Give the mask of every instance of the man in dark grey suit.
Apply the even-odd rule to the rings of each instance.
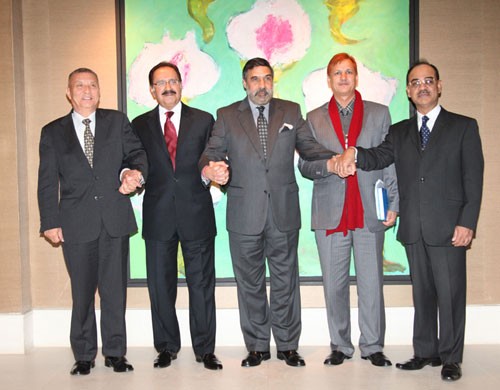
[[[200,180],[200,175],[197,164],[210,136],[214,121],[212,114],[182,104],[182,79],[178,68],[174,63],[160,62],[149,71],[149,86],[152,95],[159,104],[156,108],[134,119],[132,124],[143,144],[148,156],[149,172],[143,203],[143,237],[146,243],[146,258],[148,287],[151,303],[154,345],[159,353],[153,367],[162,368],[170,366],[172,360],[176,358],[181,346],[180,331],[175,308],[178,278],[178,262],[177,257],[179,242],[182,247],[189,297],[190,332],[196,359],[208,369],[217,370],[223,367],[214,354],[216,331],[214,244],[216,232],[214,209],[210,193]],[[174,138],[169,138],[170,128],[173,132]]]
[[[405,363],[398,363],[397,367],[404,370],[418,370],[428,365],[437,366],[443,365],[441,375],[443,380],[452,381],[460,379],[464,345],[466,297],[466,249],[471,243],[477,224],[482,196],[484,163],[480,137],[476,120],[447,111],[437,103],[443,89],[438,70],[434,65],[421,61],[412,66],[407,73],[407,94],[418,111],[414,117],[391,126],[388,135],[380,146],[370,149],[357,148],[357,167],[366,170],[380,169],[392,163],[396,166],[400,199],[400,223],[397,238],[404,244],[409,261],[412,283],[415,312],[413,341],[414,357]],[[345,176],[353,172],[356,150],[350,147],[339,161],[338,168],[340,175]]]
[[[383,250],[385,229],[395,223],[399,205],[399,198],[394,165],[371,172],[361,171],[345,179],[329,172],[324,161],[311,161],[299,160],[299,168],[303,176],[314,180],[312,207],[312,226],[314,230],[321,264],[325,299],[332,351],[324,363],[328,365],[338,365],[351,358],[355,350],[351,340],[349,270],[353,251],[356,274],[360,332],[359,346],[363,360],[368,358],[374,366],[388,366],[392,364],[383,353],[385,330],[385,313],[383,291]],[[380,145],[390,127],[390,115],[387,107],[370,101],[364,101],[356,90],[358,79],[356,60],[346,53],[339,53],[332,57],[327,68],[327,82],[333,93],[331,100],[308,114],[307,119],[316,139],[328,149],[341,154],[350,144],[369,147]],[[386,221],[380,221],[377,216],[374,193],[375,183],[382,179],[387,190],[389,202]]]
[[[243,69],[243,85],[248,97],[218,110],[216,122],[209,142],[199,164],[203,177],[225,184],[218,177],[221,166],[213,165],[227,159],[230,166],[230,180],[227,186],[227,223],[232,261],[237,284],[241,328],[249,355],[241,362],[244,367],[256,366],[270,358],[270,333],[272,329],[278,352],[277,357],[292,366],[304,366],[305,362],[297,351],[301,328],[301,313],[297,250],[300,216],[298,192],[294,168],[294,153],[296,148],[304,159],[328,159],[334,154],[317,143],[301,114],[299,105],[289,101],[273,98],[273,70],[266,59],[255,58],[248,61]],[[266,291],[266,257],[269,268],[271,291],[269,304]]]
[[[38,197],[41,221],[40,231],[54,245],[62,244],[63,254],[70,278],[73,302],[70,341],[76,362],[71,370],[71,375],[87,375],[94,366],[97,352],[97,333],[94,303],[97,288],[100,294],[102,346],[106,367],[112,367],[116,373],[134,370],[126,358],[126,335],[125,320],[129,235],[135,232],[137,228],[130,200],[128,195],[142,185],[147,173],[147,162],[146,155],[126,116],[119,111],[98,109],[100,93],[97,75],[91,69],[79,68],[71,73],[68,78],[67,97],[74,108],[71,113],[48,124],[42,130],[40,144],[40,163],[38,177]]]

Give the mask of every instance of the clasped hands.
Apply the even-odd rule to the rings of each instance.
[[[135,170],[129,169],[131,170],[124,170],[122,174],[120,190],[118,191],[124,195],[127,195],[135,191],[139,188],[141,188],[144,183],[144,180],[142,174],[139,170]]]
[[[327,161],[327,168],[328,172],[336,174],[342,178],[355,174],[356,170],[355,157],[355,148],[350,147],[341,154],[336,155],[331,158]]]
[[[229,168],[228,164],[224,161],[210,161],[209,164],[204,167],[202,171],[202,176],[220,185],[224,185],[228,183],[229,177]]]

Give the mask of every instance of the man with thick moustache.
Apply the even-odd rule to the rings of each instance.
[[[351,258],[353,252],[356,273],[360,331],[359,346],[362,358],[370,361],[373,365],[382,367],[392,365],[383,352],[385,333],[385,312],[383,290],[383,252],[385,229],[395,223],[399,205],[399,198],[394,164],[384,169],[369,172],[363,171],[344,179],[327,171],[324,161],[311,161],[299,160],[299,168],[303,176],[314,180],[311,221],[315,234],[321,266],[330,340],[331,352],[323,363],[327,365],[338,365],[353,356],[354,348],[351,340],[350,295],[349,275]],[[377,146],[382,142],[392,121],[387,106],[364,100],[356,89],[358,82],[357,64],[354,58],[346,53],[338,53],[332,57],[327,67],[327,82],[333,93],[330,101],[308,113],[307,119],[316,139],[327,148],[339,153],[350,145]],[[381,179],[386,187],[389,201],[386,221],[380,221],[377,216],[374,194],[375,183]]]
[[[441,379],[454,382],[462,377],[461,363],[463,357],[466,307],[466,250],[472,241],[478,220],[482,195],[484,162],[480,137],[476,120],[447,111],[438,102],[443,87],[437,67],[423,60],[411,66],[407,74],[407,94],[417,109],[416,116],[391,126],[385,141],[379,146],[371,149],[357,148],[357,165],[359,169],[370,170],[382,168],[394,162],[396,167],[400,199],[400,223],[397,238],[404,244],[409,261],[415,310],[413,336],[414,357],[405,363],[398,363],[395,367],[405,370],[419,370],[426,366],[442,366]],[[353,172],[356,150],[351,147],[339,161],[338,169],[341,176]]]
[[[291,366],[305,366],[304,360],[297,351],[301,329],[301,312],[297,249],[300,220],[298,189],[295,177],[294,153],[296,148],[303,159],[328,159],[334,154],[317,143],[302,116],[298,104],[273,97],[273,70],[268,61],[261,58],[252,58],[243,67],[243,86],[247,94],[245,99],[218,110],[216,122],[209,142],[199,164],[203,176],[224,185],[228,177],[221,178],[223,167],[213,165],[227,160],[230,167],[230,180],[227,185],[227,226],[233,267],[237,284],[240,319],[240,323],[248,353],[241,365],[245,367],[257,366],[270,358],[270,338],[271,328],[277,347],[277,357]],[[268,303],[266,288],[266,257],[270,275],[270,299]]]
[[[129,197],[143,183],[147,173],[146,155],[126,116],[122,112],[98,108],[100,93],[98,78],[95,72],[86,68],[78,68],[69,75],[66,95],[73,108],[71,113],[48,124],[42,130],[40,144],[40,162],[38,176],[38,198],[41,222],[40,232],[54,245],[61,244],[67,269],[70,277],[73,302],[70,337],[71,345],[76,362],[70,372],[73,375],[87,375],[95,365],[97,350],[97,331],[95,313],[95,292],[100,291],[102,350],[105,357],[105,366],[112,367],[115,372],[133,371],[133,366],[126,360],[126,330],[125,321],[129,236],[136,231],[137,227]]]
[[[151,94],[158,104],[156,108],[134,119],[132,124],[142,142],[147,154],[149,163],[149,175],[143,201],[143,236],[146,246],[147,279],[151,305],[154,345],[159,354],[153,367],[162,368],[170,366],[172,360],[176,359],[181,346],[180,333],[175,306],[177,294],[178,272],[177,252],[180,243],[183,255],[189,294],[190,333],[196,361],[204,364],[205,368],[215,370],[224,368],[214,354],[216,329],[214,248],[216,230],[213,204],[209,190],[202,184],[197,163],[207,143],[215,119],[208,113],[188,106],[181,102],[182,90],[182,78],[177,66],[169,62],[160,62],[149,71],[149,85]]]

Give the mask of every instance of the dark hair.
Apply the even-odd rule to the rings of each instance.
[[[182,82],[182,80],[180,72],[177,66],[173,63],[165,61],[162,61],[153,67],[150,71],[148,77],[150,86],[154,85],[153,84],[153,80],[154,72],[158,69],[165,67],[168,67],[174,70],[176,73],[179,81]]]
[[[74,70],[69,74],[68,79],[68,85],[73,75],[81,73],[90,73],[94,75],[98,82],[98,77],[96,73],[92,70],[88,68],[82,67]]]
[[[422,60],[419,60],[410,67],[407,73],[406,78],[406,84],[408,84],[410,80],[409,81],[409,76],[412,70],[418,66],[422,65],[426,65],[432,67],[435,73],[436,81],[440,80],[439,72],[436,66],[430,63],[426,60],[424,59],[420,59]]]
[[[249,60],[247,62],[244,66],[242,73],[243,79],[245,79],[248,71],[256,67],[261,66],[267,67],[271,70],[271,74],[274,78],[274,73],[273,69],[270,64],[266,59],[257,57]]]

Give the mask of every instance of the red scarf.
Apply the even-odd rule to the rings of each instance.
[[[334,229],[329,229],[325,232],[327,236],[336,232],[342,232],[346,236],[348,230],[354,230],[357,228],[363,228],[364,224],[364,212],[359,189],[357,174],[346,177],[346,191],[343,212],[338,226]],[[357,139],[361,131],[363,119],[363,102],[360,94],[356,89],[354,106],[348,136],[348,146],[356,146]],[[346,150],[344,135],[340,118],[339,112],[335,98],[332,95],[328,108],[330,117],[336,134],[342,147]]]

